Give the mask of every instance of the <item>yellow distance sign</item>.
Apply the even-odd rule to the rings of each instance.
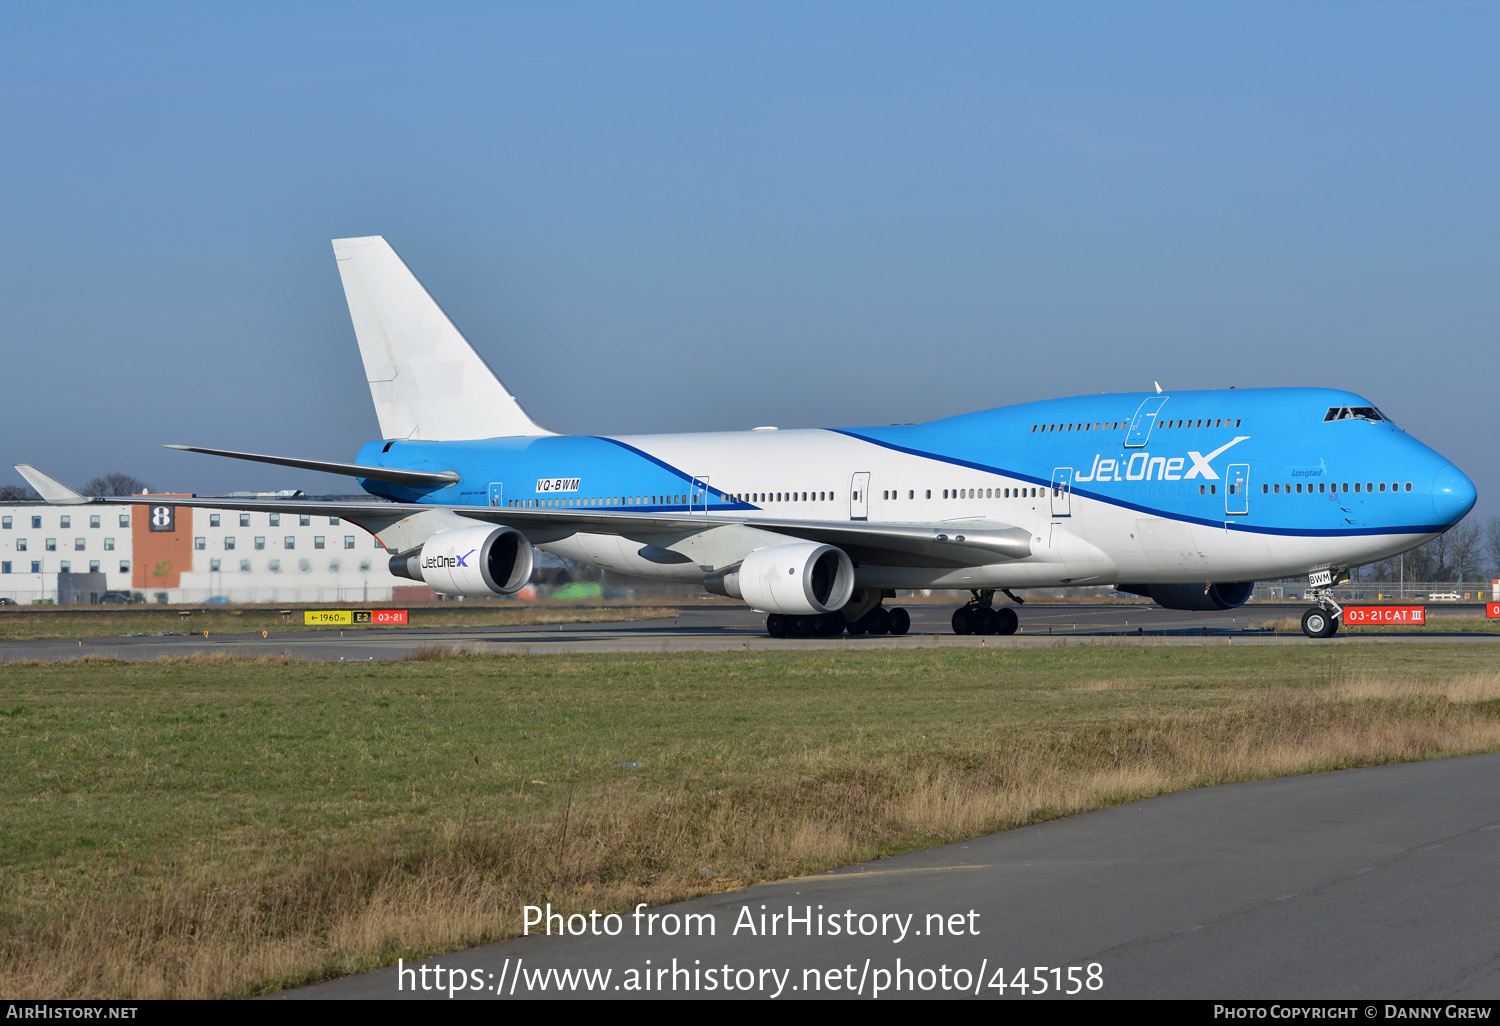
[[[332,626],[370,623],[372,618],[371,610],[306,610],[304,614],[304,624],[311,626]]]

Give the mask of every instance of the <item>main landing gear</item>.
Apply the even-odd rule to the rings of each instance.
[[[868,635],[876,636],[885,635],[902,636],[909,631],[911,621],[908,612],[904,608],[887,609],[882,605],[875,605],[854,621],[848,623],[842,611],[808,616],[770,613],[766,621],[767,634],[775,638],[826,638],[839,637],[847,630],[851,636]]]
[[[970,602],[955,611],[952,618],[953,632],[960,635],[1010,635],[1015,633],[1018,627],[1018,617],[1015,611],[1008,607],[994,608],[993,603],[995,589],[971,590],[973,597]]]

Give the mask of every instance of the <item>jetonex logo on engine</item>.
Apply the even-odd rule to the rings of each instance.
[[[472,549],[462,555],[441,555],[423,556],[421,565],[422,569],[449,568],[468,568],[467,560],[478,549]]]

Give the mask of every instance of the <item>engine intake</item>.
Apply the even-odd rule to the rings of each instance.
[[[1148,598],[1164,608],[1176,610],[1197,611],[1226,610],[1239,607],[1249,599],[1253,591],[1254,582],[1212,583],[1206,591],[1201,584],[1184,584],[1116,585],[1116,591]]]
[[[437,532],[415,553],[390,558],[391,574],[426,583],[440,594],[476,597],[515,593],[529,581],[534,565],[534,550],[528,539],[515,528],[478,525]]]
[[[756,609],[774,613],[807,615],[838,610],[848,603],[854,586],[853,564],[845,552],[833,546],[811,542],[801,542],[758,549],[748,554],[735,572],[708,578],[704,585],[712,592],[742,599]]]

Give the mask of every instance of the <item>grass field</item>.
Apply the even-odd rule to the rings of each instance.
[[[0,665],[0,997],[242,996],[516,934],[523,904],[548,902],[566,911],[656,903],[939,843],[1175,789],[1235,780],[1500,748],[1500,677],[1487,650],[1415,643],[1399,646],[1220,648],[1171,647],[438,657],[382,664],[201,660]]]
[[[303,605],[298,605],[285,620],[279,609],[255,607],[191,608],[184,617],[176,608],[130,607],[106,611],[73,612],[68,610],[32,609],[0,612],[0,640],[113,637],[128,634],[184,633],[239,634],[331,629],[326,626],[303,626]],[[675,617],[678,610],[666,607],[606,606],[470,606],[454,605],[410,609],[410,627],[456,628],[588,622],[615,622],[631,619],[655,619]],[[367,624],[333,628],[345,630],[384,630],[389,628]],[[346,609],[359,607],[359,603],[328,603],[318,608]]]

